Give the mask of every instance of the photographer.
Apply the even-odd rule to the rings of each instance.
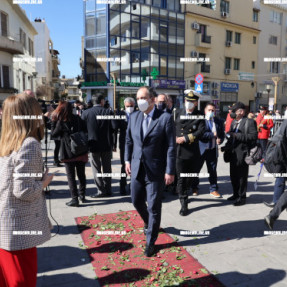
[[[230,177],[233,189],[233,195],[227,199],[229,200],[234,200],[234,206],[244,205],[246,201],[247,182],[248,176],[249,166],[246,164],[245,159],[249,149],[256,143],[257,137],[257,129],[255,121],[251,119],[245,118],[245,106],[242,102],[237,102],[232,108],[232,112],[230,115],[234,120],[231,125],[230,129],[226,135],[228,140],[226,144],[222,149],[224,152],[224,158],[225,162],[230,162]]]

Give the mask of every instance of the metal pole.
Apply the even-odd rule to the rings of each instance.
[[[273,81],[275,85],[274,96],[274,104],[273,109],[275,113],[277,106],[277,92],[278,82],[280,81],[280,77],[273,77],[272,80]]]

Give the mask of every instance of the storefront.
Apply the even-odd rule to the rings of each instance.
[[[219,107],[220,105],[221,116],[225,118],[228,112],[228,106],[229,106],[238,101],[239,83],[225,82],[221,82],[220,89],[220,100]]]

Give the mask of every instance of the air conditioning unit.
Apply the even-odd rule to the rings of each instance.
[[[214,82],[212,84],[212,88],[215,89],[219,88],[218,87],[218,83]]]
[[[221,17],[226,18],[228,15],[228,13],[224,11],[221,12]]]
[[[231,47],[232,46],[232,42],[230,41],[226,41],[226,47]]]
[[[196,51],[192,51],[191,53],[191,57],[197,58],[198,56],[198,52]]]
[[[230,73],[230,69],[225,69],[224,73],[227,75],[231,74]]]
[[[194,22],[193,24],[192,22],[192,29],[197,30],[201,29],[200,28],[200,25],[198,23]]]
[[[217,90],[213,90],[212,92],[212,96],[218,96],[218,91]]]

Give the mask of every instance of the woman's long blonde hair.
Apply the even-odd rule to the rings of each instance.
[[[39,141],[44,137],[44,126],[41,108],[37,100],[33,97],[24,93],[23,94],[13,95],[9,96],[3,103],[2,126],[1,136],[0,141],[0,157],[10,155],[14,151],[18,151],[22,145],[23,141],[28,137],[33,137]],[[19,118],[24,116],[30,116],[30,119]],[[17,120],[14,116],[18,116]]]

